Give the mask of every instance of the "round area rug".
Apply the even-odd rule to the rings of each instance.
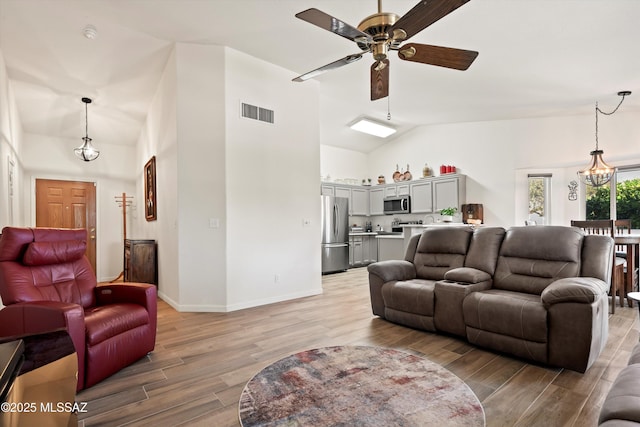
[[[261,371],[247,383],[240,398],[239,411],[240,421],[243,427],[266,426],[436,426],[485,426],[484,410],[477,397],[463,381],[446,369],[428,360],[415,355],[391,349],[361,346],[340,346],[310,350],[291,355],[272,364]]]

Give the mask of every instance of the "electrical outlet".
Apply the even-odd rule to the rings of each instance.
[[[209,221],[209,228],[219,228],[219,219],[217,218],[210,218]]]
[[[302,223],[303,227],[309,227],[311,224],[311,220],[312,219],[304,218]]]
[[[280,276],[279,274],[275,274],[274,277],[274,283],[278,283],[280,280]]]

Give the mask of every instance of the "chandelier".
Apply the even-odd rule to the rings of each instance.
[[[88,104],[93,101],[89,98],[83,97],[81,102],[85,103],[85,137],[83,137],[83,143],[81,146],[74,149],[76,156],[82,160],[87,162],[92,161],[98,158],[100,151],[94,148],[91,143],[92,139],[88,137]]]
[[[599,109],[597,102],[595,108],[595,137],[596,143],[595,150],[590,152],[591,158],[591,162],[588,167],[578,172],[578,175],[583,183],[594,187],[598,187],[608,183],[616,172],[616,168],[609,165],[602,159],[603,150],[599,149],[598,136],[598,113],[606,115],[613,115],[620,107],[626,96],[630,95],[631,91],[621,91],[617,94],[623,98],[615,109],[609,113],[604,112]]]

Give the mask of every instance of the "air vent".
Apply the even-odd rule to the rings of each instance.
[[[264,122],[274,124],[274,111],[272,110],[256,106],[244,103],[241,104],[242,109],[241,110],[242,117],[250,119],[257,120]]]

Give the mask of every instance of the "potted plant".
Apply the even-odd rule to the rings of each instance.
[[[446,207],[448,208],[443,208],[440,212],[441,217],[443,222],[452,222],[453,220],[453,215],[457,212],[457,208],[455,207]]]

